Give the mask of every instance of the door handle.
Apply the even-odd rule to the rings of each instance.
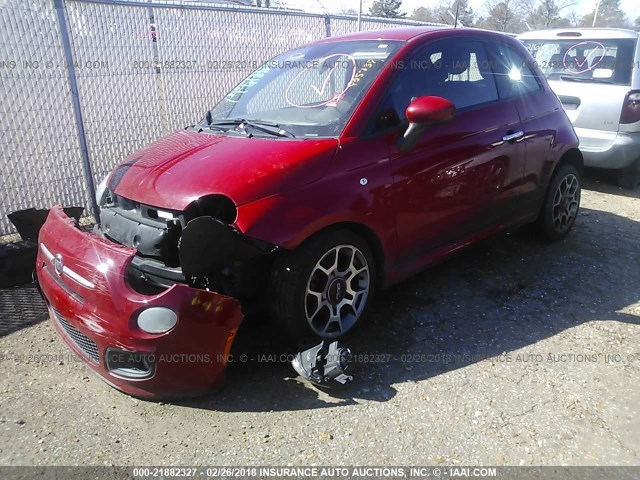
[[[502,139],[505,142],[511,142],[520,139],[524,137],[524,132],[522,131],[518,131],[518,132],[506,134]]]

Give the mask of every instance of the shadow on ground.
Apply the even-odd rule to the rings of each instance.
[[[396,396],[395,384],[422,380],[528,346],[585,322],[609,320],[640,324],[640,317],[619,311],[640,301],[640,256],[637,250],[637,240],[640,236],[640,223],[608,212],[583,209],[573,234],[562,242],[550,244],[535,240],[528,228],[493,238],[467,250],[460,255],[378,295],[366,322],[348,344],[359,359],[354,381],[341,391],[327,394],[321,393],[298,380],[286,357],[293,351],[279,336],[268,321],[252,318],[243,326],[234,350],[236,361],[229,369],[228,381],[223,391],[211,397],[181,402],[184,406],[225,411],[285,411],[351,405],[362,399],[384,402]],[[242,353],[250,359],[243,363],[237,361]]]
[[[354,382],[339,392],[323,393],[298,380],[289,362],[293,350],[267,320],[249,317],[241,330],[233,352],[237,361],[243,353],[249,360],[230,365],[227,384],[222,392],[205,398],[179,402],[187,407],[228,411],[285,411],[351,405],[362,399],[384,402],[396,396],[395,384],[422,380],[531,345],[585,322],[609,320],[639,324],[640,317],[621,310],[640,301],[640,257],[637,246],[640,235],[640,223],[608,212],[583,208],[574,232],[562,242],[549,244],[535,240],[528,228],[501,235],[468,249],[458,256],[379,294],[365,323],[347,343],[358,359]],[[46,309],[34,286],[0,290],[0,337],[45,320]],[[618,188],[588,180],[587,188],[607,192]]]
[[[19,330],[36,324],[47,319],[46,305],[34,284],[24,285],[24,286],[0,289],[0,338]]]
[[[640,198],[640,187],[632,190],[630,189],[624,189],[618,186],[617,183],[615,171],[611,171],[594,169],[587,169],[583,178],[583,188],[594,191],[607,194],[632,198]]]

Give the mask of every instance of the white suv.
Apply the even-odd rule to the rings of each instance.
[[[559,98],[579,137],[586,167],[609,169],[615,169],[619,185],[626,188],[635,188],[640,182],[640,64],[639,33],[632,30],[585,28],[581,29],[562,29],[527,32],[518,37],[526,46]]]

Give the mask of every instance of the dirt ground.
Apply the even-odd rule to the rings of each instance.
[[[562,243],[546,244],[533,239],[526,229],[494,238],[377,296],[369,322],[349,344],[359,360],[354,382],[334,397],[320,392],[301,382],[287,362],[259,361],[259,355],[290,353],[261,319],[251,319],[242,330],[235,351],[250,360],[232,365],[224,391],[205,398],[171,403],[153,403],[133,399],[106,385],[71,355],[44,317],[43,308],[32,289],[19,291],[33,299],[30,307],[37,320],[16,326],[17,311],[3,311],[0,324],[5,334],[0,340],[0,465],[193,465],[508,465],[639,465],[640,456],[640,196],[593,179],[586,181],[581,212],[574,232]],[[18,291],[1,291],[9,301]]]

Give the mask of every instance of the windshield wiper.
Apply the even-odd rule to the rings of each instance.
[[[277,131],[287,137],[295,138],[295,135],[290,132],[286,130],[280,125],[274,122],[271,122],[259,120],[244,120],[250,125],[254,126],[258,125],[266,127],[271,127],[279,130]]]
[[[593,83],[612,84],[612,82],[608,80],[602,79],[598,79],[590,77],[583,77],[567,75],[561,75],[560,77],[562,80],[589,83]]]
[[[285,130],[279,125],[275,123],[258,120],[250,120],[237,118],[239,119],[215,120],[208,123],[207,127],[212,128],[222,127],[226,125],[237,127],[243,127],[243,131],[248,126],[256,130],[278,137],[283,137],[296,138],[292,133]]]

